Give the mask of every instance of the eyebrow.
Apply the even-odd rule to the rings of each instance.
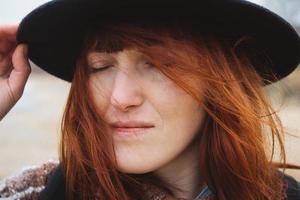
[[[114,59],[116,58],[112,55],[108,53],[98,52],[91,52],[93,53],[88,53],[87,56],[87,60],[89,61],[97,58],[104,59],[111,59],[109,60]]]
[[[87,60],[88,62],[92,62],[95,59],[103,59],[105,61],[113,61],[115,62],[117,60],[116,55],[117,57],[117,53],[111,53],[101,52],[93,51],[87,54]],[[142,53],[138,52],[134,52],[135,58],[134,56],[135,61],[139,62],[143,60],[147,60],[149,59],[148,56]]]

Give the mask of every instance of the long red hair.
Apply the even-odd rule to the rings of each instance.
[[[145,195],[144,184],[151,184],[173,196],[172,186],[157,177],[153,173],[141,174],[125,174],[118,171],[115,158],[112,138],[106,132],[106,125],[101,117],[97,113],[88,88],[88,73],[86,58],[87,52],[93,50],[111,52],[117,51],[127,48],[135,48],[145,54],[158,69],[194,98],[199,101],[206,113],[205,121],[199,132],[199,155],[202,175],[215,196],[211,199],[226,200],[277,200],[284,199],[283,182],[282,174],[278,172],[277,166],[272,162],[276,140],[280,149],[281,161],[283,169],[286,165],[283,141],[283,129],[277,114],[273,109],[262,88],[269,81],[258,74],[255,67],[261,62],[261,67],[268,68],[271,64],[263,53],[259,55],[250,49],[255,45],[255,38],[230,34],[222,32],[203,30],[200,37],[196,35],[186,27],[182,30],[175,26],[140,26],[120,23],[104,27],[91,29],[87,32],[77,64],[63,118],[60,157],[61,166],[66,177],[68,198],[73,199],[78,195],[83,199],[97,198],[105,200],[110,199],[117,200],[146,199]],[[197,85],[205,82],[205,91],[200,91]],[[276,76],[269,76],[270,80],[276,80]]]

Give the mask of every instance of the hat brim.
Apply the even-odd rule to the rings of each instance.
[[[240,34],[246,34],[255,37],[260,46],[264,47],[265,52],[271,62],[271,72],[280,79],[288,75],[296,68],[299,63],[300,57],[300,40],[298,35],[294,28],[285,20],[269,10],[255,4],[246,1],[230,0],[218,1],[212,0],[206,3],[194,1],[179,3],[175,1],[132,1],[130,2],[122,1],[116,4],[112,1],[56,0],[47,3],[37,8],[27,15],[21,22],[17,32],[17,43],[27,43],[29,46],[29,59],[38,66],[49,73],[68,82],[72,81],[76,59],[80,53],[80,49],[84,34],[91,21],[95,20],[104,21],[113,18],[117,20],[127,17],[136,20],[145,16],[151,19],[155,20],[155,16],[161,16],[168,20],[185,18],[193,21],[195,33],[204,27],[203,23],[211,24],[211,27],[218,26],[226,31],[234,31]],[[255,68],[263,78],[271,81],[275,81],[269,76],[270,70],[259,65]]]

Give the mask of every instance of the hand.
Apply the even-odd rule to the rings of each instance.
[[[0,120],[3,118],[22,96],[25,85],[31,71],[31,68],[28,59],[27,52],[28,48],[26,44],[21,44],[17,45],[16,38],[16,33],[18,26],[13,25],[11,26],[0,26]]]

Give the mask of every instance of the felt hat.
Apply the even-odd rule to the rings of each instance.
[[[29,59],[38,66],[47,72],[57,77],[70,82],[72,81],[76,59],[80,52],[83,39],[86,30],[96,22],[99,27],[103,24],[110,20],[121,21],[125,19],[129,22],[148,23],[167,25],[176,23],[176,21],[185,21],[193,25],[191,31],[197,34],[208,27],[212,28],[213,31],[220,30],[234,33],[238,36],[246,35],[253,36],[256,40],[258,51],[263,51],[270,61],[270,65],[266,66],[255,64],[255,68],[263,78],[273,81],[270,77],[270,71],[280,79],[288,75],[296,68],[299,63],[300,57],[300,41],[299,36],[295,30],[287,21],[268,9],[250,2],[242,0],[205,0],[201,1],[197,0],[53,0],[42,5],[35,9],[22,19],[17,32],[17,43],[27,43],[29,46]]]

